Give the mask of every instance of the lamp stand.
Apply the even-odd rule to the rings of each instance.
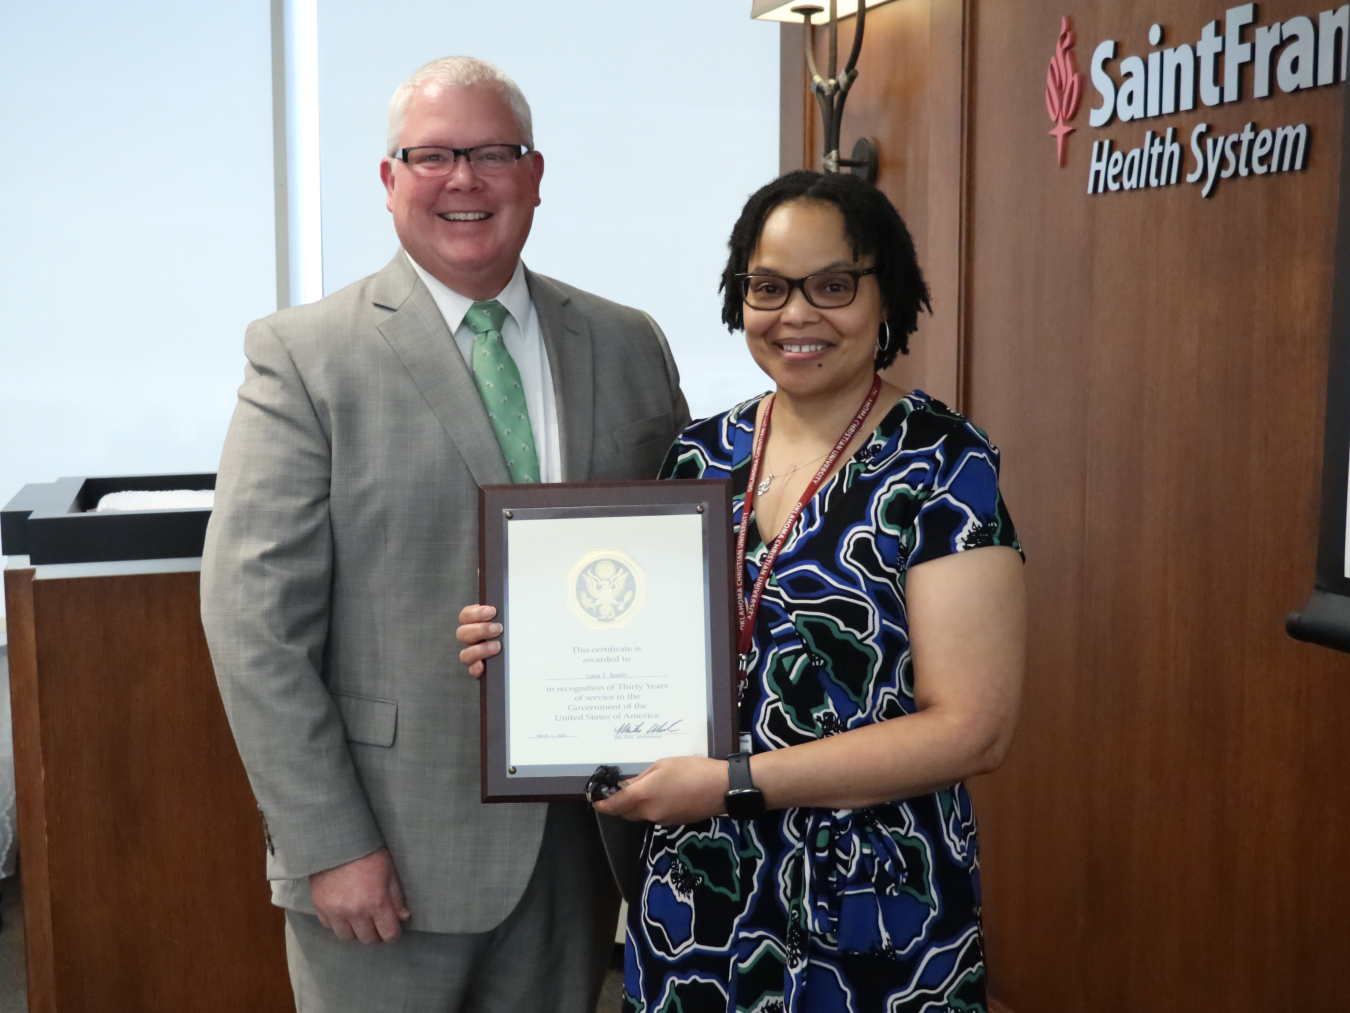
[[[824,8],[813,4],[795,5],[790,10],[802,16],[806,27],[805,38],[806,59],[811,78],[811,89],[819,105],[823,122],[823,165],[826,172],[837,172],[843,167],[862,177],[869,183],[876,184],[879,160],[876,142],[869,138],[861,138],[855,144],[850,158],[839,158],[839,139],[844,108],[849,91],[858,74],[856,67],[863,41],[867,5],[866,0],[859,0],[856,27],[851,52],[842,74],[837,74],[838,52],[838,31],[837,0],[829,0],[829,52],[828,75],[823,77],[817,69],[814,53],[814,15],[823,12]]]

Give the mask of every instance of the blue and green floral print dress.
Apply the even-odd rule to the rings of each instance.
[[[719,817],[695,824],[652,828],[645,845],[648,871],[641,904],[628,911],[624,1009],[646,1013],[875,1013],[963,1013],[986,1010],[976,826],[968,791],[960,783],[931,794],[856,810],[790,808],[748,822]],[[905,605],[906,570],[950,553],[997,544],[1021,549],[998,489],[998,453],[978,427],[918,390],[895,405],[858,451],[807,505],[773,569],[756,619],[750,681],[742,700],[740,728],[752,732],[754,753],[797,745],[916,711]],[[735,523],[740,523],[759,398],[689,427],[672,448],[661,474],[667,479],[731,478]],[[753,585],[765,548],[752,517],[747,535],[746,587]]]

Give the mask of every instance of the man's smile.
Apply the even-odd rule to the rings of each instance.
[[[438,213],[438,217],[447,221],[478,221],[485,220],[492,217],[492,213],[483,211],[451,211],[447,212]]]

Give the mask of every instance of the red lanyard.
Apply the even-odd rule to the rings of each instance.
[[[759,573],[747,604],[744,592],[746,542],[763,450],[769,430],[774,398],[770,395],[754,442],[750,470],[737,538],[735,564],[737,614],[739,629],[739,673],[742,687],[748,678],[748,659],[753,641],[753,627],[762,595],[777,557],[806,505],[813,497],[843,452],[862,426],[879,397],[882,381],[877,375],[859,410],[821,466],[786,520],[779,534],[761,561]]]

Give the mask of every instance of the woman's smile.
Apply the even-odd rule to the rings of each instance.
[[[770,343],[779,350],[785,360],[793,363],[814,361],[821,358],[829,351],[835,347],[835,343],[819,339],[802,339],[782,338]]]

